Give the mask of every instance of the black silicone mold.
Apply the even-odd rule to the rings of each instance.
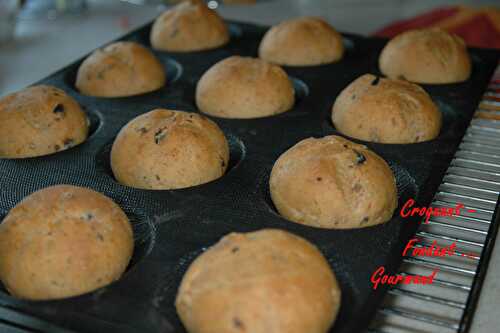
[[[268,177],[274,162],[283,152],[304,138],[339,134],[329,122],[331,107],[336,97],[350,82],[365,73],[377,73],[376,60],[387,40],[345,34],[345,43],[349,46],[345,58],[336,63],[313,67],[283,67],[294,81],[298,101],[291,111],[272,117],[248,120],[212,118],[226,134],[231,145],[231,166],[225,176],[215,181],[191,188],[168,191],[145,191],[120,185],[113,179],[109,166],[109,148],[121,127],[137,116],[158,107],[194,112],[198,112],[194,100],[196,83],[204,72],[215,63],[231,55],[257,56],[259,42],[267,28],[238,22],[231,22],[232,39],[226,46],[218,49],[189,53],[154,52],[165,65],[168,77],[177,78],[158,91],[143,95],[116,99],[94,98],[80,94],[72,87],[80,60],[41,81],[62,88],[76,98],[90,115],[93,135],[86,142],[69,150],[45,157],[22,160],[0,160],[0,213],[4,214],[28,194],[50,185],[65,183],[90,187],[111,197],[131,216],[139,216],[136,225],[138,235],[146,237],[137,248],[133,264],[120,280],[95,292],[64,300],[45,302],[29,302],[15,299],[0,292],[0,304],[78,332],[185,332],[176,314],[174,304],[176,292],[184,272],[195,257],[230,232],[245,232],[266,228],[281,228],[305,237],[322,250],[336,274],[343,292],[341,310],[332,332],[361,332],[368,324],[372,315],[384,296],[385,288],[371,289],[370,276],[377,267],[384,265],[389,273],[395,272],[401,261],[401,248],[416,229],[416,220],[408,219],[402,220],[397,213],[385,224],[357,230],[326,230],[290,223],[276,213],[268,194]],[[412,145],[386,145],[377,143],[361,142],[386,159],[396,175],[400,194],[399,206],[411,196],[421,207],[429,204],[458,145],[498,61],[498,51],[469,49],[475,63],[471,79],[461,84],[424,87],[444,112],[444,128],[436,140]],[[137,41],[150,48],[148,39],[150,24],[120,39]]]

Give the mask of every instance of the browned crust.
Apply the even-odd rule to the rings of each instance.
[[[164,109],[156,109],[140,116],[129,122],[120,132],[115,140],[111,153],[111,166],[116,179],[124,185],[146,189],[171,189],[189,187],[209,182],[222,176],[228,167],[229,157],[229,147],[224,134],[214,122],[198,114]]]
[[[338,229],[360,228],[383,223],[389,220],[397,206],[397,191],[395,178],[390,168],[384,160],[364,146],[356,144],[341,137],[332,135],[320,138],[309,138],[301,141],[281,155],[274,164],[269,181],[271,198],[279,213],[290,221],[321,228]]]
[[[442,115],[438,108],[427,93],[419,86],[406,81],[385,79],[369,74],[365,74],[354,81],[345,88],[337,98],[332,108],[332,121],[338,131],[346,135],[362,140],[375,142],[401,144],[421,142],[434,139],[439,135],[442,122]]]
[[[157,18],[154,23],[151,30],[150,38],[152,46],[156,49],[167,51],[186,52],[198,51],[211,49],[219,47],[227,43],[230,38],[228,29],[226,25],[216,12],[208,8],[204,2],[198,1],[186,1],[166,11]]]
[[[86,115],[77,102],[63,91],[55,87],[44,85],[30,87],[8,95],[0,99],[0,157],[7,158],[23,158],[47,155],[68,149],[81,143],[86,140],[89,129],[89,122]]]
[[[429,28],[427,29],[417,29],[404,32],[393,38],[383,49],[379,59],[379,66],[382,73],[390,78],[397,79],[403,79],[417,83],[438,84],[455,83],[464,81],[469,78],[471,71],[471,61],[464,42],[460,37],[437,28]]]
[[[294,103],[294,88],[285,71],[278,66],[259,59],[247,57],[232,56],[215,64],[202,76],[197,85],[196,92],[196,102],[200,111],[214,116],[226,118],[255,118],[271,116],[285,112],[291,109]]]
[[[82,94],[99,97],[121,97],[137,95],[157,90],[165,85],[166,79],[165,70],[163,66],[151,51],[137,43],[131,42],[116,42],[95,51],[83,61],[78,70],[75,86]]]
[[[131,227],[126,215],[112,200],[92,190],[68,185],[58,185],[41,190],[30,195],[13,208],[0,225],[0,279],[12,295],[20,298],[37,300],[56,299],[78,295],[95,290],[118,279],[126,269],[133,251],[133,236]]]
[[[290,66],[311,66],[332,63],[338,61],[343,57],[344,51],[344,47],[342,37],[335,29],[322,19],[317,17],[302,17],[284,21],[277,25],[272,27],[264,36],[259,47],[259,57],[273,63]]]
[[[341,296],[338,284],[326,260],[314,245],[299,237],[281,230],[266,229],[245,234],[233,233],[227,235],[193,262],[184,276],[177,295],[176,304],[177,312],[188,331],[200,333],[216,332],[223,333],[243,331],[257,333],[279,332],[296,333],[325,333],[332,325],[339,309]]]

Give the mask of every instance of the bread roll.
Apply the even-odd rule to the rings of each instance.
[[[30,87],[8,95],[0,99],[0,158],[23,158],[47,155],[70,148],[81,143],[86,140],[89,129],[89,120],[77,102],[63,91],[55,87],[44,85]]]
[[[76,81],[76,87],[83,94],[98,97],[123,97],[137,95],[147,93],[158,89],[165,85],[166,79],[165,71],[163,66],[150,50],[135,42],[116,42],[95,51],[83,61],[78,70]]]
[[[156,19],[152,27],[150,36],[151,44],[155,49],[167,51],[187,52],[211,49],[219,47],[227,43],[230,39],[228,29],[226,25],[216,12],[208,7],[203,1],[192,0],[183,2],[166,11]]]
[[[282,65],[293,66],[312,66],[336,62],[342,58],[344,53],[344,47],[342,37],[338,32],[321,18],[313,17],[302,17],[284,21],[277,25],[272,27],[264,36],[259,47],[259,57],[270,62]]]
[[[89,292],[104,286],[118,279],[126,269],[133,252],[133,234],[131,226],[124,212],[110,199],[101,194],[89,189],[67,185],[60,185],[46,188],[31,194],[13,208],[0,225],[0,279],[8,291],[14,296],[25,299],[38,300],[60,299]]]
[[[177,295],[176,304],[177,312],[189,333],[224,333],[241,332],[264,333],[326,333],[334,322],[340,305],[341,293],[336,279],[324,257],[316,247],[302,238],[281,230],[266,229],[245,234],[233,233],[226,236],[196,259],[185,273]]]
[[[397,206],[397,190],[395,178],[390,168],[384,160],[366,147],[334,135],[317,139],[309,138],[301,141],[281,155],[274,165],[270,177],[270,192],[272,200],[278,211],[281,215],[290,221],[319,228],[338,229],[358,228],[371,226],[388,221],[392,216]]]
[[[198,114],[164,109],[156,109],[140,116],[129,122],[119,133],[113,145],[111,153],[111,165],[115,178],[121,183],[128,186],[145,189],[173,189],[189,187],[209,182],[222,176],[227,169],[229,158],[229,146],[223,133],[214,122]]]
[[[210,115],[225,118],[254,118],[265,117],[282,113],[291,109],[294,103],[294,89],[291,81],[284,70],[277,66],[260,59],[236,56],[232,56],[213,65],[208,71],[203,74],[196,87],[196,103],[201,111]]]
[[[421,142],[434,139],[439,135],[442,121],[441,113],[428,94],[418,85],[405,81],[380,78],[370,74],[365,74],[354,81],[342,91],[335,101],[332,110],[332,120],[337,130],[344,134],[357,139],[376,142],[401,144]]]
[[[418,29],[401,33],[388,42],[380,55],[379,62],[380,71],[389,78],[398,79],[402,79],[417,83],[436,84],[442,84],[462,82],[469,78],[471,71],[471,61],[464,42],[459,36],[452,34],[440,29],[432,28]]]

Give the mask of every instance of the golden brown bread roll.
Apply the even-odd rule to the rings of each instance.
[[[206,4],[202,1],[191,0],[183,2],[166,11],[156,19],[152,27],[150,36],[151,44],[155,49],[170,51],[185,52],[205,50],[216,48],[225,44],[229,41],[229,34],[227,26],[215,11],[208,8]]]
[[[345,88],[337,98],[332,109],[332,120],[337,130],[345,135],[362,140],[385,143],[395,143],[400,144],[420,142],[431,140],[439,136],[442,120],[441,113],[428,94],[418,85],[405,81],[380,78],[370,74],[365,74],[354,81]]]
[[[205,113],[214,116],[226,118],[254,118],[265,117],[282,113],[292,108],[295,98],[293,85],[285,71],[278,66],[259,59],[247,57],[232,56],[215,64],[202,76],[197,85],[196,92],[196,102],[200,110]]]
[[[89,189],[68,185],[59,185],[40,190],[28,196],[11,210],[0,225],[0,279],[11,294],[19,298],[35,300],[58,299],[83,294],[104,286],[118,279],[126,269],[133,252],[133,232],[127,217],[117,204],[110,199],[99,193]]]
[[[277,25],[272,27],[264,36],[259,47],[259,57],[270,62],[282,65],[295,66],[311,66],[325,64],[335,62],[341,59],[344,53],[344,47],[342,37],[338,32],[321,18],[313,17],[301,17],[284,21]]]
[[[163,66],[151,51],[139,44],[134,42],[122,42],[113,43],[101,49],[95,51],[83,61],[78,70],[76,81],[76,87],[82,94],[99,97],[123,97],[137,95],[147,93],[158,89],[165,85],[166,79],[165,71]]]
[[[391,39],[382,51],[379,58],[379,65],[381,72],[389,78],[398,79],[402,79],[417,83],[438,84],[455,83],[464,81],[469,78],[471,71],[471,61],[464,41],[458,36],[437,28],[428,28],[426,29],[417,29],[404,32]]]
[[[89,120],[77,102],[63,91],[55,87],[44,85],[30,87],[8,95],[0,99],[0,158],[23,158],[47,155],[70,148],[83,142],[87,137],[89,129]]]
[[[224,134],[214,122],[198,114],[164,109],[156,109],[140,116],[129,122],[120,132],[114,142],[111,153],[111,165],[115,178],[121,183],[128,186],[145,189],[173,189],[189,187],[209,182],[222,176],[227,169],[229,158],[229,147]]]
[[[227,235],[201,255],[192,263],[184,276],[177,295],[176,304],[177,312],[189,333],[226,333],[241,332],[264,333],[326,333],[334,322],[340,306],[341,292],[335,277],[321,252],[313,245],[304,239],[284,231],[271,229],[266,229],[245,234],[235,233]]]
[[[361,228],[386,222],[391,218],[397,206],[397,191],[395,178],[390,168],[384,160],[366,147],[352,142],[341,137],[332,135],[317,139],[309,138],[301,141],[281,155],[275,163],[270,176],[270,192],[272,200],[278,211],[282,216],[293,222],[321,228],[336,229]]]

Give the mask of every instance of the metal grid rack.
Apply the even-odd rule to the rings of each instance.
[[[403,263],[399,271],[401,275],[430,275],[434,269],[439,269],[433,284],[421,285],[412,284],[408,285],[398,284],[390,289],[370,326],[368,333],[436,332],[443,333],[467,331],[476,305],[498,229],[498,222],[495,212],[500,190],[500,67],[499,66],[452,161],[434,198],[431,207],[453,207],[462,202],[465,206],[459,217],[432,217],[428,223],[421,223],[416,234],[418,241],[415,247],[429,246],[435,242],[442,247],[456,243],[455,255],[440,257],[420,256],[416,257],[409,255],[403,258]]]

